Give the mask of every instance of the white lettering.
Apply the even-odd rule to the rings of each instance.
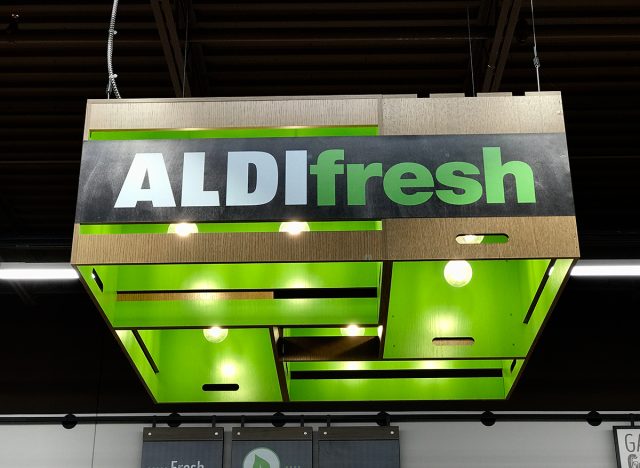
[[[307,150],[291,150],[286,152],[285,190],[285,205],[307,205]]]
[[[278,167],[275,159],[270,153],[255,151],[228,152],[226,205],[230,206],[238,206],[261,205],[268,203],[275,197],[278,185]],[[256,189],[249,193],[249,164],[256,167]]]
[[[171,186],[162,153],[136,153],[134,159],[127,175],[115,204],[113,208],[135,208],[139,201],[150,201],[154,207],[174,207],[176,206]],[[142,188],[146,176],[150,184],[148,189]]]
[[[218,191],[204,191],[204,185],[205,163],[205,152],[185,152],[184,157],[181,206],[220,206],[219,195]]]

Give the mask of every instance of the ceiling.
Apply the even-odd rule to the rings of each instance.
[[[187,36],[185,96],[238,96],[417,93],[421,98],[433,93],[508,91],[518,94],[536,89],[530,2],[512,0],[264,2],[173,2],[170,14],[165,0],[123,0],[118,11],[114,61],[121,96],[131,98],[183,96],[183,72],[182,50]],[[0,6],[0,260],[4,261],[69,261],[86,99],[106,97],[106,39],[111,6],[110,1],[48,2],[39,1]],[[535,0],[537,44],[541,62],[540,77],[542,90],[562,90],[582,258],[640,258],[640,213],[637,194],[640,153],[635,143],[640,114],[640,3],[636,0]],[[80,283],[0,284],[1,413],[35,413],[220,410],[212,405],[154,406]],[[640,323],[640,279],[586,279],[572,278],[546,327],[511,400],[504,402],[479,402],[285,406],[306,411],[335,409],[586,410],[637,410],[637,390],[640,380],[635,364]],[[254,409],[276,409],[272,404]]]

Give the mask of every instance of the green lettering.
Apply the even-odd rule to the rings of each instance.
[[[366,205],[366,182],[372,177],[382,177],[383,171],[381,163],[373,163],[366,166],[363,164],[347,164],[347,173],[348,205]]]
[[[534,174],[530,166],[524,162],[520,161],[510,161],[504,164],[502,162],[501,155],[501,151],[499,147],[484,147],[483,152],[486,192],[487,203],[505,203],[505,196],[504,179],[506,175],[510,174],[514,176],[518,203],[536,203]]]
[[[315,165],[310,165],[310,173],[317,176],[317,202],[318,206],[331,206],[336,204],[336,184],[335,179],[337,174],[344,174],[344,166],[336,163],[344,160],[344,150],[340,149],[325,150],[319,154]]]
[[[404,192],[403,188],[434,188],[434,181],[432,175],[427,168],[420,164],[416,163],[400,163],[391,167],[384,176],[383,184],[385,193],[390,199],[396,203],[407,206],[412,206],[424,203],[431,198],[433,192],[419,191],[409,194]],[[405,174],[412,174],[414,178],[401,178]]]
[[[446,203],[454,205],[468,205],[476,202],[482,197],[483,191],[481,183],[474,179],[455,174],[460,173],[464,175],[479,175],[481,171],[474,165],[467,162],[447,162],[436,169],[436,179],[442,184],[452,188],[462,190],[464,193],[457,193],[453,190],[436,190],[436,194],[439,199]]]

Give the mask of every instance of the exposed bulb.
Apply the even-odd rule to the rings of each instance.
[[[203,330],[203,334],[206,340],[212,343],[219,343],[225,340],[228,334],[228,329],[215,326]]]
[[[186,237],[192,234],[198,233],[198,229],[197,224],[191,223],[178,223],[174,224],[170,224],[168,230],[168,234],[176,234],[181,237]]]
[[[281,232],[285,232],[291,235],[298,235],[302,232],[307,232],[311,230],[307,222],[290,221],[288,222],[283,222],[280,224],[279,231]]]
[[[344,336],[363,336],[365,332],[365,329],[360,327],[356,325],[350,325],[344,328],[341,328],[341,334]]]
[[[484,236],[482,235],[478,235],[468,234],[470,235],[466,235],[460,236],[460,238],[459,243],[464,244],[480,244],[484,241]]]
[[[223,377],[234,377],[236,374],[236,368],[234,364],[229,362],[225,362],[227,363],[222,364],[220,370]]]
[[[453,261],[449,261],[444,268],[444,277],[448,284],[455,287],[462,287],[467,285],[471,281],[473,272],[470,263],[464,260],[457,260]]]

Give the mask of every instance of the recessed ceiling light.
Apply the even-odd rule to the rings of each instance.
[[[615,277],[640,276],[640,260],[581,260],[575,265],[571,271],[571,276],[580,277]]]
[[[69,264],[61,263],[0,263],[0,280],[14,281],[49,280],[73,280],[78,279],[78,274]]]

